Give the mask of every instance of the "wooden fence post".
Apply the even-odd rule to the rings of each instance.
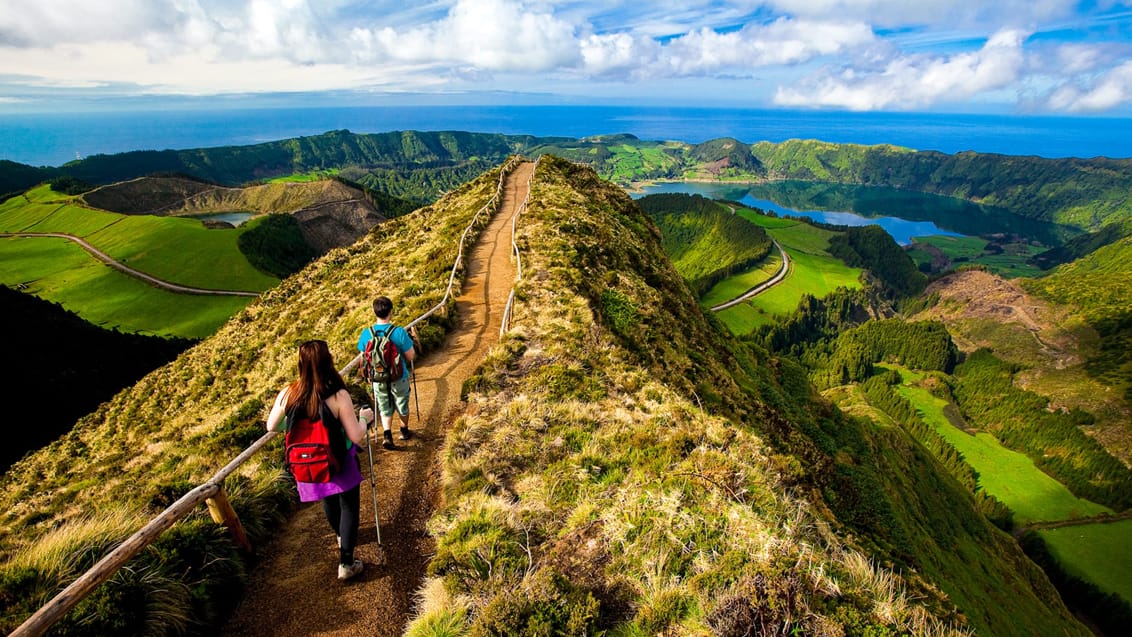
[[[254,552],[240,521],[227,496],[222,485],[216,494],[205,500],[211,516],[214,521],[227,527],[235,543],[249,554]]]

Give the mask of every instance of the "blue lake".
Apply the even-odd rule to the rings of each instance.
[[[1023,219],[1004,211],[979,205],[963,200],[890,188],[797,181],[781,181],[755,184],[695,182],[671,182],[652,184],[631,195],[636,198],[654,193],[674,193],[697,194],[714,199],[725,199],[784,216],[806,217],[824,223],[849,226],[880,225],[901,245],[910,244],[912,238],[937,235],[950,236],[1018,236],[1047,245],[1057,245],[1073,232],[1052,224]]]
[[[248,212],[228,212],[224,213],[217,213],[192,217],[204,221],[221,221],[229,223],[234,226],[238,226],[251,219],[254,215]]]
[[[901,245],[907,245],[911,243],[912,238],[937,235],[956,236],[964,236],[963,234],[944,229],[930,221],[915,221],[893,216],[866,217],[852,212],[842,211],[798,210],[784,206],[772,200],[755,198],[749,192],[740,198],[729,196],[735,194],[735,185],[721,187],[715,184],[682,182],[656,184],[645,187],[642,192],[632,194],[635,198],[651,194],[671,193],[697,194],[714,199],[726,199],[738,202],[753,208],[774,212],[780,216],[806,217],[822,223],[850,226],[879,225],[883,228]]]

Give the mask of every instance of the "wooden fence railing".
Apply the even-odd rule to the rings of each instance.
[[[536,161],[527,182],[527,195],[512,218],[511,231],[511,245],[516,264],[516,283],[522,279],[522,268],[521,255],[516,240],[516,229],[519,216],[527,209],[530,199],[530,186],[533,181],[541,159],[541,155]],[[509,330],[515,296],[515,289],[513,285],[505,306],[500,331],[500,338]]]
[[[116,571],[150,544],[162,533],[191,512],[202,503],[206,503],[213,519],[228,528],[235,542],[243,549],[250,552],[252,548],[223,488],[224,479],[266,445],[279,432],[267,432],[205,482],[188,492],[106,555],[81,576],[34,613],[11,633],[8,637],[37,637],[43,634],[95,588],[112,577]],[[502,198],[504,180],[521,158],[517,156],[511,158],[503,165],[494,195],[477,212],[461,236],[456,257],[444,296],[440,302],[410,322],[405,328],[414,326],[443,308],[451,297],[457,273],[461,264],[467,239],[482,214],[490,210],[494,215]],[[344,376],[360,362],[360,353],[339,371]]]

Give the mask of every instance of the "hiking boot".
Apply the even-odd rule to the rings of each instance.
[[[406,441],[410,439],[412,434],[408,427],[402,426],[399,431],[401,440]]]
[[[355,577],[363,571],[364,565],[360,559],[355,559],[352,564],[339,564],[337,576],[339,580],[344,581]]]
[[[382,445],[384,449],[390,450],[394,449],[395,445],[393,439],[391,430],[385,430],[383,433],[383,440]]]

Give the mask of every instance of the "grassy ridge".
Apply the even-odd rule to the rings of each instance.
[[[425,635],[449,625],[451,634],[507,634],[608,631],[613,635],[741,633],[755,625],[774,632],[869,634],[951,634],[945,624],[957,620],[939,593],[942,588],[979,630],[995,635],[1057,633],[1083,634],[1015,546],[969,510],[974,505],[898,432],[879,432],[811,402],[812,391],[796,368],[720,338],[701,314],[629,199],[583,169],[543,158],[519,238],[528,277],[519,283],[514,330],[491,354],[476,378],[468,383],[469,412],[456,423],[445,448],[445,506],[431,524],[438,540],[425,602],[408,634]],[[880,559],[911,566],[903,578],[876,566],[843,539],[847,528]],[[807,492],[826,502],[815,509],[798,497]],[[818,512],[828,506],[837,512],[838,523]],[[879,475],[901,482],[886,491]]]

